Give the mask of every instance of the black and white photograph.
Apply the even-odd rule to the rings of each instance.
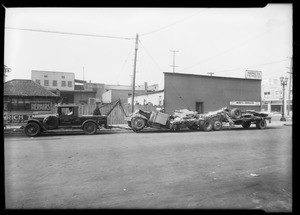
[[[233,210],[248,210],[270,212],[293,212],[292,144],[293,110],[293,3],[269,3],[261,7],[12,7],[1,5],[5,10],[3,95],[4,183],[5,209],[166,209]]]

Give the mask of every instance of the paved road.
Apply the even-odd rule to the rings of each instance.
[[[78,134],[74,135],[46,135],[35,138],[31,138],[20,136],[10,136],[5,138],[5,191],[7,208],[45,209],[52,208],[161,208],[238,209],[262,209],[269,212],[286,211],[292,211],[292,126],[280,126],[276,123],[263,130],[258,130],[253,127],[247,130],[239,128],[214,132],[181,131],[176,133],[163,131],[147,131],[139,133],[127,132],[116,132],[112,131],[90,136]]]

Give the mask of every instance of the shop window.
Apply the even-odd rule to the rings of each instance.
[[[49,80],[44,80],[44,86],[49,86]]]
[[[53,86],[57,86],[57,80],[53,80],[52,83]]]
[[[61,87],[66,87],[66,81],[62,81],[61,83]]]
[[[72,81],[68,81],[68,87],[72,87]]]
[[[11,111],[21,111],[30,110],[30,103],[29,99],[15,98],[14,97],[11,101]]]

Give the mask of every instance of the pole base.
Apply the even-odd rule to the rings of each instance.
[[[281,117],[280,120],[281,121],[286,121],[286,118],[285,117]]]

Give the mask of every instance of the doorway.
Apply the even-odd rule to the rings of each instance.
[[[203,106],[203,102],[196,102],[196,111],[201,114],[205,113],[204,112]]]

